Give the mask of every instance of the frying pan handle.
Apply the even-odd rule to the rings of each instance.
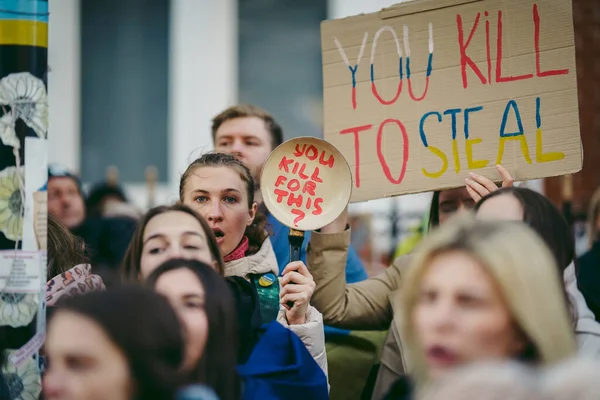
[[[300,258],[301,246],[299,246],[295,244],[290,243],[290,262],[299,261],[300,261]]]
[[[289,236],[288,236],[290,247],[290,262],[299,261],[300,259],[301,250],[304,239],[304,231],[294,230],[296,229],[290,229]]]
[[[290,228],[290,232],[288,236],[290,247],[290,262],[300,261],[301,250],[304,238],[304,231],[295,230]],[[292,308],[294,304],[293,302],[288,302],[287,305],[288,307]]]

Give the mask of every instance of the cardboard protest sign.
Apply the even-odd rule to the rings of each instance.
[[[263,168],[261,178],[261,192],[264,203],[274,217],[285,225],[293,229],[304,231],[319,229],[336,219],[348,204],[352,190],[352,178],[349,166],[342,154],[328,142],[314,137],[300,137],[284,142],[273,151]]]
[[[340,149],[350,164],[354,179],[352,202],[460,186],[470,170],[498,181],[495,164],[503,164],[517,181],[571,173],[581,170],[582,153],[580,137],[571,0],[418,0],[396,5],[375,13],[323,22],[321,27],[323,56],[325,139]]]

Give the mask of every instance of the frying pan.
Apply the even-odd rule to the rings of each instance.
[[[352,189],[352,175],[349,165],[340,151],[327,141],[313,137],[297,137],[281,144],[271,154],[263,167],[260,183],[263,202],[271,214],[281,223],[289,228],[290,258],[291,262],[300,260],[300,253],[305,231],[317,230],[334,221],[346,208],[350,200]]]

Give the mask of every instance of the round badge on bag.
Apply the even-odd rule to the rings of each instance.
[[[275,283],[276,279],[275,275],[272,273],[269,273],[265,274],[260,277],[258,282],[261,287],[269,287]]]

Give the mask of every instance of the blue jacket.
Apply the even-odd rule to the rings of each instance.
[[[281,399],[290,400],[325,400],[329,399],[327,378],[325,374],[313,358],[302,342],[291,330],[287,329],[277,322],[273,322],[266,326],[266,331],[255,347],[247,363],[238,367],[238,372],[243,382],[242,391],[242,400],[277,400]]]
[[[270,214],[267,215],[267,225],[268,229],[271,234],[270,238],[277,260],[279,266],[280,274],[290,261],[289,246],[288,234],[289,236],[289,229]],[[353,247],[350,247],[349,249],[346,267],[346,279],[347,283],[353,283],[367,280],[368,276],[360,259]],[[301,251],[301,260],[306,263],[306,251],[310,237],[310,232],[305,232],[304,240]],[[337,334],[346,334],[350,331],[325,326],[325,331],[326,335]]]

